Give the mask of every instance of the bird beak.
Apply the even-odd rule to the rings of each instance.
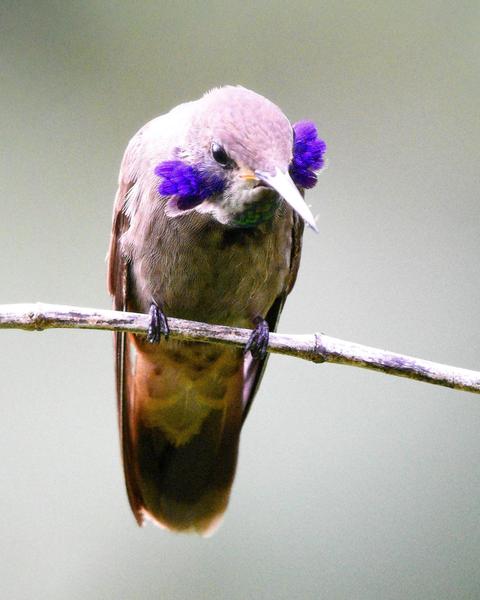
[[[274,175],[264,172],[256,171],[255,175],[261,180],[280,194],[284,199],[308,224],[311,228],[318,232],[314,217],[301,194],[292,180],[288,172],[283,172],[277,167]]]

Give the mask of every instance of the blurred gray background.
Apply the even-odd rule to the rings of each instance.
[[[329,167],[308,197],[319,217],[320,235],[306,231],[302,267],[279,328],[286,333],[322,331],[338,337],[470,368],[480,368],[479,40],[480,6],[477,1],[355,2],[27,2],[2,0],[0,7],[0,215],[0,303],[39,301],[109,308],[105,286],[105,258],[119,162],[128,140],[144,122],[216,85],[241,82],[275,101],[292,120],[311,118],[328,144]],[[243,434],[238,473],[225,523],[209,540],[136,527],[125,494],[117,440],[111,335],[103,332],[51,331],[35,334],[7,330],[0,333],[0,547],[0,594],[7,599],[405,599],[480,599],[480,397],[361,370],[273,357]]]

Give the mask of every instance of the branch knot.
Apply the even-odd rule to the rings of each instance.
[[[316,363],[324,363],[326,360],[328,354],[322,342],[322,334],[315,332],[314,335],[315,343],[313,352],[312,361]]]

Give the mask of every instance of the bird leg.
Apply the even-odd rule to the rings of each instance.
[[[169,328],[167,319],[164,313],[154,300],[153,300],[149,311],[150,321],[147,336],[148,343],[158,344],[162,336],[166,339],[168,339],[169,333]]]
[[[244,350],[244,354],[250,351],[254,359],[263,360],[267,353],[269,338],[269,326],[267,321],[261,317],[256,317],[254,320],[255,328],[252,332]]]

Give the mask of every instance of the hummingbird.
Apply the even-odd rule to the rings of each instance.
[[[228,503],[236,467],[240,434],[266,365],[269,333],[275,329],[286,298],[294,286],[299,266],[304,223],[316,230],[315,220],[304,199],[304,190],[317,184],[316,172],[324,166],[325,142],[318,137],[315,125],[307,120],[292,125],[280,108],[264,97],[241,86],[225,86],[211,90],[196,101],[184,103],[143,126],[129,142],[121,164],[108,258],[108,286],[116,310],[149,313],[148,335],[114,333],[118,415],[126,486],[130,506],[139,525],[149,520],[166,529],[210,535],[220,524]],[[253,329],[245,348],[169,339],[168,316],[211,323]]]

